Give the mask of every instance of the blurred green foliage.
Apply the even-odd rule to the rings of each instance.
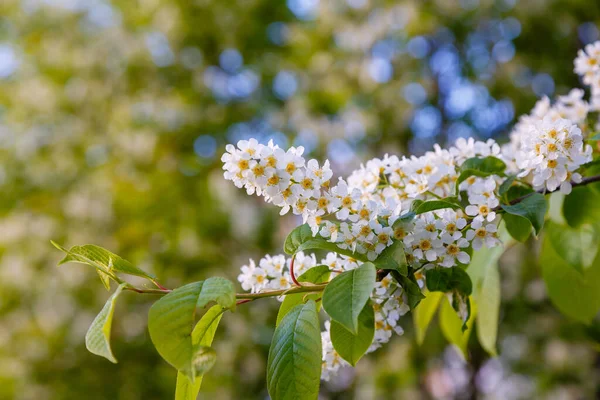
[[[108,296],[92,269],[73,264],[55,267],[61,256],[50,244],[50,238],[64,245],[93,243],[106,247],[156,275],[169,288],[216,274],[235,279],[240,265],[267,252],[280,253],[284,236],[298,223],[238,191],[221,178],[219,154],[235,134],[232,125],[251,130],[265,124],[280,137],[298,141],[308,131],[313,156],[330,156],[329,142],[348,141],[351,157],[333,163],[340,175],[367,158],[388,152],[403,153],[448,140],[452,117],[441,111],[441,130],[433,137],[411,137],[414,106],[401,94],[408,83],[419,82],[426,91],[427,103],[444,110],[444,95],[429,59],[399,54],[392,59],[393,75],[386,83],[378,83],[369,75],[371,47],[385,37],[404,45],[421,34],[433,43],[453,46],[461,59],[468,59],[472,34],[500,19],[514,18],[520,23],[513,57],[482,72],[464,62],[461,75],[488,88],[493,99],[511,99],[516,117],[530,109],[536,98],[534,79],[539,73],[551,75],[556,93],[563,94],[578,83],[572,71],[572,58],[600,21],[600,4],[587,0],[365,1],[363,7],[353,8],[341,0],[318,3],[316,16],[300,18],[293,6],[307,2],[254,0],[226,1],[106,0],[82,1],[4,0],[0,5],[0,319],[0,399],[166,399],[174,393],[175,372],[153,350],[145,325],[151,298],[131,293],[122,294],[113,325],[113,351],[121,363],[114,365],[85,351],[84,333]],[[470,361],[464,365],[446,345],[437,326],[431,327],[422,347],[415,346],[410,318],[404,318],[405,334],[322,388],[324,399],[471,398],[478,392],[501,398],[593,398],[598,391],[598,326],[586,328],[559,315],[546,298],[537,260],[538,242],[531,239],[527,246],[516,246],[501,259],[502,297],[499,358],[489,362],[484,351],[473,343]],[[266,357],[276,315],[276,301],[250,304],[224,319],[214,345],[220,358],[202,386],[207,399],[258,399],[267,397],[264,376]],[[236,49],[243,56],[244,68],[259,80],[247,96],[224,98],[211,86],[225,49]],[[298,89],[285,100],[273,90],[273,82],[283,69],[295,73]],[[194,149],[202,135],[210,135],[208,154]],[[503,136],[510,127],[505,125],[488,133]],[[482,137],[473,119],[463,118]],[[364,128],[357,131],[347,128],[357,121]]]

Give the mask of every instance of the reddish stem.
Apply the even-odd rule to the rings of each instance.
[[[169,289],[163,286],[157,281],[152,281],[158,288],[165,291],[169,290]]]
[[[290,267],[290,275],[293,283],[297,286],[301,286],[301,285],[297,280],[295,276],[294,269],[295,255],[294,255],[291,260]]]
[[[253,301],[253,299],[241,299],[236,302],[236,305],[238,305],[246,303]]]

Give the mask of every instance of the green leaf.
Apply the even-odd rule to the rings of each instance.
[[[323,293],[323,306],[328,315],[334,320],[341,324],[354,334],[357,334],[358,326],[358,316],[369,299],[370,295],[373,290],[376,278],[376,268],[372,263],[368,262],[355,269],[344,272],[334,278],[326,287]]]
[[[156,279],[153,275],[149,274],[133,265],[128,261],[113,253],[99,246],[89,244],[80,246],[74,246],[68,250],[52,241],[51,243],[60,250],[67,254],[59,263],[59,265],[69,262],[75,262],[89,265],[97,269],[101,273],[112,275],[113,271],[141,277],[154,281]]]
[[[205,281],[196,282],[180,287],[158,300],[150,309],[148,326],[151,339],[159,354],[171,365],[194,381],[199,372],[194,364],[194,360],[201,348],[193,343],[191,334],[197,308],[202,308],[211,301],[215,301],[222,307],[228,309],[235,307],[235,291],[232,283],[224,278],[210,278]]]
[[[573,253],[565,252],[568,248],[568,243],[558,248],[554,245],[558,244],[553,236],[558,237],[556,232],[562,233],[566,239],[569,232],[577,234],[577,230],[573,230],[565,226],[549,223],[547,227],[540,255],[540,263],[542,270],[542,275],[546,284],[549,297],[556,307],[564,314],[578,321],[585,323],[590,323],[600,309],[600,257],[597,253],[592,263],[581,272],[576,266],[570,264],[569,259],[573,257]],[[582,258],[578,256],[575,260]],[[575,239],[571,243],[576,243]]]
[[[456,291],[462,295],[469,296],[472,292],[472,283],[468,274],[461,267],[455,267],[449,268],[440,267],[432,269],[426,271],[426,281],[427,289],[431,292],[451,292]]]
[[[456,201],[456,202],[448,200],[453,198],[448,198],[443,200],[431,200],[418,203],[416,207],[413,210],[417,215],[436,210],[450,208],[457,210],[461,208],[460,204]],[[415,204],[416,201],[412,203]]]
[[[534,192],[534,191],[531,187],[523,185],[512,185],[508,190],[504,197],[509,202],[527,195]]]
[[[320,294],[295,293],[286,295],[279,309],[276,322],[276,326],[278,326],[285,315],[295,306],[304,302],[304,300],[309,300],[311,299],[316,301],[320,296]],[[317,284],[325,283],[328,282],[331,272],[327,265],[319,265],[308,270],[296,279],[300,282],[307,282]],[[318,303],[317,310],[319,310],[320,306]]]
[[[577,228],[586,223],[593,223],[600,220],[600,193],[593,186],[597,186],[596,185],[574,187],[570,194],[565,197],[563,204],[563,215],[570,227]]]
[[[401,274],[405,276],[408,274],[408,264],[406,260],[403,243],[400,241],[394,241],[392,245],[384,249],[374,262],[377,269],[393,270],[397,270]]]
[[[510,242],[510,238],[504,238],[506,235],[502,224],[499,231],[499,235],[504,242],[504,246],[497,246],[491,249],[483,248],[474,253],[470,264],[467,270],[473,284],[473,300],[478,305],[479,311],[476,319],[477,333],[478,339],[482,347],[491,355],[495,355],[500,307],[500,285],[498,269],[498,262],[504,251],[504,247],[508,246]]]
[[[314,400],[318,399],[321,370],[321,360],[322,354],[321,335],[317,311],[315,302],[311,300],[304,304],[297,305],[287,313],[275,331],[269,352],[267,370],[267,386],[269,394],[272,400]]]
[[[520,216],[526,218],[532,225],[534,229],[534,233],[538,235],[544,224],[545,215],[548,207],[547,201],[543,195],[539,193],[533,193],[521,201],[521,202],[514,205],[500,205],[507,213]]]
[[[413,318],[417,343],[422,346],[429,325],[438,308],[440,301],[444,295],[442,292],[429,292],[421,302],[419,306],[413,311]]]
[[[192,342],[193,346],[211,346],[220,321],[225,310],[219,305],[215,305],[209,309],[196,325],[192,333]],[[196,400],[202,383],[202,376],[197,377],[193,383],[183,372],[177,372],[177,378],[175,400]]]
[[[126,284],[121,284],[109,298],[100,312],[95,318],[87,332],[85,338],[86,348],[92,353],[105,358],[114,363],[118,363],[112,352],[110,344],[111,329],[116,301]]]
[[[407,296],[407,302],[411,310],[414,310],[425,297],[422,292],[413,273],[410,270],[408,276],[404,276],[392,269],[391,276],[398,282],[405,292]]]
[[[520,242],[525,242],[529,238],[531,231],[532,226],[530,222],[527,218],[512,214],[506,213],[503,218],[505,222],[507,230],[512,237],[516,240]]]
[[[495,175],[503,176],[507,165],[501,160],[492,156],[488,156],[484,158],[473,157],[468,159],[460,166],[460,173],[457,179],[455,188],[456,196],[459,192],[459,187],[462,182],[471,176],[484,177]]]
[[[349,249],[343,249],[319,236],[313,236],[310,226],[308,224],[304,224],[295,228],[287,237],[284,244],[284,251],[288,254],[292,255],[302,251],[319,249],[334,252],[354,258],[361,261],[367,261],[366,255],[354,252]]]
[[[344,326],[333,320],[331,322],[330,334],[332,343],[335,349],[341,357],[347,361],[353,366],[359,361],[369,348],[373,341],[375,328],[374,311],[372,305],[367,302],[358,317],[358,330],[356,335],[347,330]]]
[[[565,195],[558,191],[550,194],[549,199],[549,208],[548,215],[550,220],[556,223],[563,225],[568,225],[563,215],[562,209],[564,201]]]
[[[476,307],[475,302],[471,302],[471,317],[466,323],[466,329],[463,330],[463,322],[457,314],[452,306],[446,296],[443,296],[447,298],[441,300],[439,316],[440,327],[445,338],[459,349],[465,358],[467,358],[467,347],[470,335],[473,329],[474,321],[476,313]]]

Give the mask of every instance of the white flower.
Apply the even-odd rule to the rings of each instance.
[[[465,238],[461,238],[455,243],[449,243],[445,245],[445,251],[442,255],[442,261],[439,265],[446,267],[451,267],[456,265],[456,260],[463,264],[468,264],[470,261],[470,256],[465,252],[460,249],[469,247],[469,243]]]
[[[278,277],[282,275],[286,266],[286,259],[284,255],[277,255],[273,256],[267,255],[259,261],[259,266],[271,277]]]
[[[330,321],[325,321],[324,325],[326,330],[321,333],[322,353],[322,358],[321,379],[327,381],[338,373],[339,369],[349,365],[337,352],[334,348],[330,336]]]
[[[241,266],[241,273],[238,277],[238,281],[241,283],[243,290],[251,290],[251,292],[255,293],[266,287],[269,283],[266,271],[261,268],[256,266],[253,260],[250,260],[248,265]]]
[[[471,224],[471,229],[467,231],[466,235],[466,239],[472,242],[472,246],[474,250],[478,250],[485,244],[487,248],[492,248],[501,243],[497,236],[497,225],[489,223],[484,225],[484,222],[476,219]]]
[[[330,238],[331,243],[332,242],[337,242],[338,238],[339,226],[329,221],[324,221],[323,226],[322,224],[320,232],[321,237],[328,239]]]
[[[307,162],[307,176],[311,178],[315,181],[318,186],[322,185],[330,180],[333,174],[332,170],[330,168],[329,162],[327,159],[320,168],[317,160],[312,159]]]

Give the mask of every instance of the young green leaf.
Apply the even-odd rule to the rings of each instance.
[[[520,242],[525,242],[529,238],[531,231],[532,226],[530,222],[527,218],[517,215],[506,213],[503,217],[508,233],[516,240]]]
[[[51,243],[56,247],[67,254],[59,263],[59,265],[69,262],[74,262],[86,264],[96,268],[103,273],[111,275],[113,271],[141,277],[151,280],[156,280],[154,276],[134,266],[130,262],[111,252],[99,246],[88,244],[87,245],[75,246],[68,250],[54,242]]]
[[[118,363],[112,352],[110,344],[111,329],[116,301],[126,284],[121,284],[109,298],[100,312],[96,317],[88,330],[85,337],[86,348],[92,353],[106,358],[113,363]]]
[[[358,326],[358,316],[367,302],[374,287],[376,276],[376,271],[375,267],[372,263],[368,262],[355,269],[341,273],[328,284],[323,293],[323,306],[328,315],[334,320],[341,324],[354,334],[357,334]]]
[[[471,262],[467,271],[473,283],[473,298],[479,309],[480,310],[476,319],[477,333],[478,340],[483,348],[491,355],[496,355],[496,345],[498,326],[498,321],[500,310],[500,285],[498,269],[498,261],[505,250],[502,246],[497,246],[491,249],[483,248],[474,253]],[[504,238],[505,234],[502,224],[498,234],[504,242],[506,247],[510,242],[510,238]]]
[[[222,307],[228,309],[235,307],[235,293],[233,285],[230,281],[222,278],[210,278],[205,281],[196,282],[180,287],[158,300],[150,309],[148,327],[151,339],[159,354],[169,363],[178,370],[181,371],[193,381],[199,373],[193,361],[200,349],[192,342],[192,327],[194,322],[196,309],[203,307],[211,301],[215,301]]]
[[[534,229],[534,233],[538,235],[544,224],[545,215],[548,207],[545,197],[539,193],[533,193],[521,201],[521,202],[514,205],[501,205],[502,209],[506,211],[507,213],[523,217],[529,220]]]
[[[447,298],[441,300],[439,316],[440,327],[444,336],[449,342],[457,347],[462,353],[463,357],[467,358],[467,346],[470,335],[473,329],[473,326],[476,313],[476,307],[475,302],[471,302],[471,317],[466,323],[466,329],[463,329],[463,322],[454,309]]]
[[[313,237],[310,225],[305,224],[295,228],[287,237],[284,244],[284,251],[288,254],[292,255],[302,251],[318,249],[333,252],[351,257],[361,261],[367,261],[367,258],[362,254],[354,252],[348,249],[343,249],[321,237],[318,235]]]
[[[276,322],[276,326],[278,326],[285,315],[295,306],[302,303],[306,300],[312,299],[316,301],[320,296],[320,294],[295,293],[286,295],[279,309]],[[317,284],[328,282],[331,272],[327,265],[319,265],[308,270],[296,279],[300,282],[307,282]],[[320,307],[318,303],[317,307],[318,311]]]
[[[474,298],[478,306],[479,311],[476,319],[477,335],[479,341],[482,347],[492,356],[496,356],[496,343],[499,320],[500,302],[500,279],[498,265],[491,265],[484,277],[480,288],[475,293]]]
[[[419,306],[412,312],[415,329],[416,340],[419,345],[422,345],[429,325],[438,308],[440,301],[444,295],[442,292],[429,292],[421,302]]]
[[[358,317],[358,330],[356,335],[347,330],[344,326],[333,320],[331,322],[330,332],[332,344],[339,355],[353,366],[359,361],[369,348],[373,342],[375,328],[374,311],[372,305],[367,302]]]
[[[392,270],[397,270],[402,275],[406,276],[408,273],[408,264],[406,260],[403,243],[400,241],[394,241],[392,245],[384,249],[374,262],[377,269]]]
[[[225,309],[219,305],[215,305],[209,309],[196,325],[192,333],[192,346],[211,346],[217,329]],[[196,378],[193,383],[184,373],[178,371],[177,376],[175,400],[196,400],[200,389],[203,377],[202,375]]]
[[[299,304],[287,313],[275,331],[269,351],[267,369],[267,386],[270,397],[274,400],[314,400],[318,398],[321,371],[321,360],[322,354],[321,335],[316,305],[312,299],[305,304]]]
[[[578,321],[585,323],[590,323],[600,310],[600,256],[597,252],[597,241],[595,251],[595,256],[591,264],[581,270],[570,262],[581,262],[581,255],[577,255],[577,250],[571,251],[568,243],[577,244],[577,240],[572,240],[567,243],[563,243],[556,238],[567,238],[569,234],[577,231],[550,222],[544,231],[546,232],[540,254],[540,262],[543,278],[546,284],[549,297],[556,307],[564,314]],[[585,249],[584,252],[593,249]]]

